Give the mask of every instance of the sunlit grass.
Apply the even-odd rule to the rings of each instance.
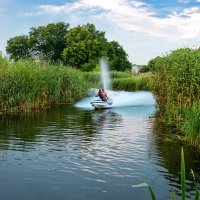
[[[190,144],[200,145],[200,139],[199,141],[200,133],[200,74],[200,49],[192,49],[186,48],[184,49],[180,49],[173,51],[168,55],[161,57],[157,57],[155,60],[155,64],[153,73],[152,78],[150,82],[150,87],[157,99],[157,102],[159,106],[159,110],[162,121],[172,126],[177,128],[177,132],[181,133]]]
[[[11,112],[22,111],[30,109],[38,109],[52,104],[61,103],[72,103],[81,98],[86,96],[88,87],[89,87],[87,81],[86,82],[83,75],[80,71],[61,65],[63,64],[52,65],[47,63],[43,63],[37,62],[30,60],[20,60],[20,61],[1,66],[0,71],[1,71],[0,78],[0,112]]]
[[[145,74],[135,75],[130,72],[122,72],[112,71],[110,73],[112,84],[112,89],[115,90],[132,91],[136,91],[141,90],[148,91],[149,89],[149,84],[151,76],[151,74]],[[101,80],[100,73],[98,72],[85,72],[84,74],[87,81],[89,81],[91,85],[91,87],[97,87],[97,88],[101,86]]]

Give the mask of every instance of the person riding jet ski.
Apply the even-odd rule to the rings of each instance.
[[[107,96],[107,92],[106,94],[105,90],[100,88],[97,94],[96,93],[96,98],[97,96],[100,97],[103,101],[107,101],[108,97]]]

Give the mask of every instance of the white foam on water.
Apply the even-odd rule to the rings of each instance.
[[[107,90],[108,97],[112,99],[113,100],[113,104],[112,107],[121,107],[140,106],[150,106],[155,105],[155,99],[152,93],[143,91],[139,92],[133,92],[117,91],[113,91]],[[80,108],[87,109],[93,109],[93,108],[90,103],[94,98],[95,97],[89,97],[84,99],[83,99],[75,104],[75,106]],[[98,91],[98,89],[95,89],[95,91]]]
[[[113,104],[112,107],[120,107],[139,106],[144,106],[155,105],[155,100],[153,94],[149,92],[143,92],[145,91],[138,92],[134,92],[116,91],[112,91],[111,88],[112,88],[110,75],[109,70],[109,66],[107,62],[103,59],[100,59],[101,79],[102,85],[103,83],[103,88],[106,90],[108,97],[112,99],[113,100]],[[89,92],[91,97],[86,98],[76,103],[75,106],[80,108],[87,109],[93,109],[93,108],[90,103],[93,99],[95,95],[98,91],[98,89],[90,89]]]

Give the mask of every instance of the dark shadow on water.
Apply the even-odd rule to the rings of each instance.
[[[180,162],[181,158],[181,147],[184,147],[185,160],[186,172],[186,187],[188,194],[188,198],[194,198],[195,189],[195,185],[192,177],[191,168],[195,173],[197,181],[200,183],[200,153],[193,148],[189,146],[184,145],[180,142],[176,136],[176,132],[172,130],[168,127],[155,120],[152,129],[153,136],[152,139],[152,146],[154,159],[156,164],[164,168],[166,170],[161,170],[160,173],[169,182],[170,188],[169,192],[175,191],[176,195],[181,196],[181,179],[180,174],[181,166]]]

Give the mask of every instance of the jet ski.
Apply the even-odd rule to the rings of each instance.
[[[91,105],[97,109],[102,109],[111,108],[113,104],[113,103],[112,99],[109,98],[106,100],[105,101],[103,100],[99,97],[95,97],[93,100],[93,101],[90,102]]]

